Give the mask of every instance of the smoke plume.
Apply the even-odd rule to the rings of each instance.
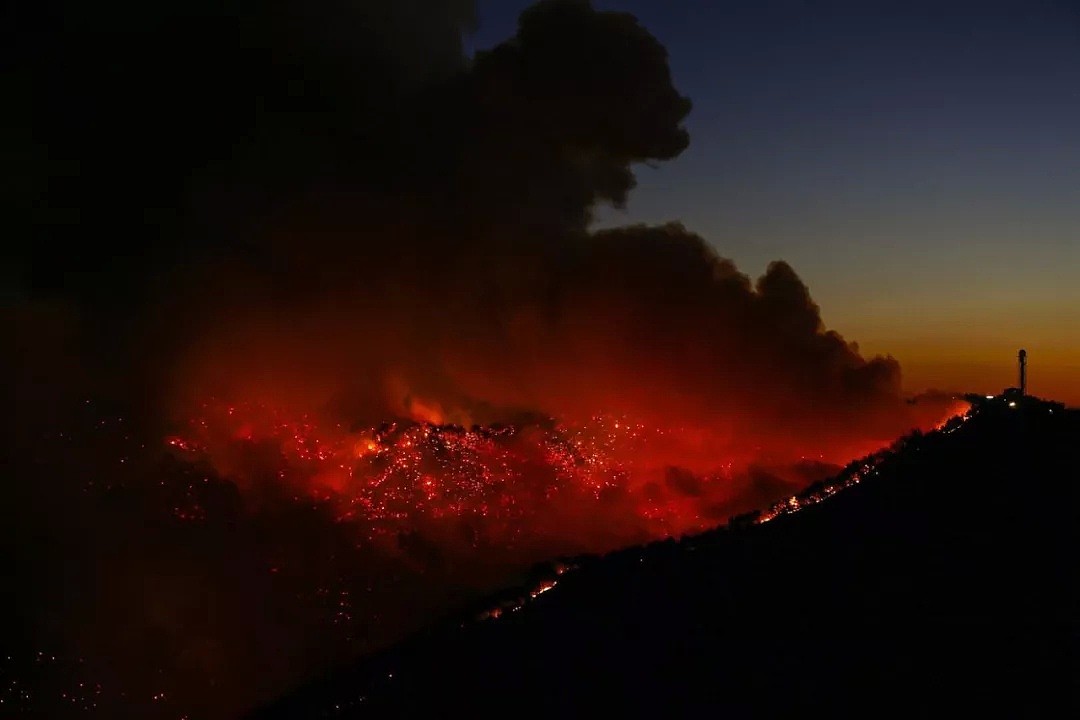
[[[942,403],[905,404],[896,361],[869,357],[825,325],[808,289],[790,266],[778,260],[754,281],[681,223],[590,230],[595,207],[628,202],[639,163],[669,160],[687,149],[690,102],[674,88],[664,47],[629,14],[595,11],[586,0],[544,0],[524,12],[513,38],[468,58],[460,42],[474,15],[464,0],[377,0],[100,3],[55,1],[10,8],[0,37],[14,110],[3,125],[11,237],[20,238],[5,281],[18,419],[10,423],[16,475],[3,492],[25,597],[14,608],[28,654],[44,644],[92,664],[113,706],[226,717],[335,662],[384,644],[540,560],[702,529],[790,492],[905,432],[941,419]]]

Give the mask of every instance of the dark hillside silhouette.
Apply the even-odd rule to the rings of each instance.
[[[449,624],[293,695],[255,716],[259,718],[591,715],[750,716],[828,711],[871,717],[900,712],[1069,716],[1077,709],[1076,483],[1080,478],[1075,454],[1080,447],[1080,412],[1028,397],[1013,409],[1000,399],[978,403],[970,418],[929,434],[909,436],[873,459],[865,480],[818,504],[759,525],[744,517],[731,528],[582,561],[558,577],[557,587],[526,602],[517,612],[506,602],[498,618]]]

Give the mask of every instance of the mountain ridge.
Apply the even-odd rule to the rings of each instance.
[[[794,499],[800,511],[787,515],[783,502],[762,514],[734,518],[728,528],[552,566],[558,577],[538,575],[534,589],[516,591],[495,619],[449,623],[294,693],[251,717],[397,717],[454,711],[487,717],[508,712],[582,714],[591,706],[631,714],[694,715],[708,709],[746,716],[818,709],[852,715],[874,709],[1011,711],[1042,714],[1076,702],[1076,683],[1068,676],[1077,641],[1077,603],[1068,557],[1076,545],[1075,462],[1067,455],[1080,439],[1080,411],[1030,397],[1011,407],[1006,398],[973,398],[972,412],[930,433],[907,435],[887,450],[850,465],[832,484],[844,484],[854,471],[864,475],[823,502],[805,501],[831,485],[812,486]]]

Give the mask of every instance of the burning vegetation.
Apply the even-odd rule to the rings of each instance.
[[[412,532],[434,537],[449,551],[467,553],[482,545],[528,548],[537,553],[603,551],[622,544],[704,530],[766,497],[744,497],[748,485],[773,483],[767,490],[775,493],[787,485],[797,489],[834,471],[852,450],[839,450],[826,461],[823,452],[813,459],[774,456],[769,467],[759,445],[750,451],[724,450],[719,438],[700,439],[707,430],[682,426],[661,429],[627,419],[599,415],[570,426],[546,417],[516,424],[469,427],[404,419],[368,427],[350,427],[308,414],[291,415],[264,405],[209,403],[190,421],[186,433],[167,437],[166,444],[186,463],[206,463],[256,503],[269,492],[295,503],[313,503],[331,509],[337,522],[353,524],[369,541]],[[178,519],[200,521],[206,510],[194,499],[175,508]],[[670,464],[675,458],[698,465],[698,469]]]

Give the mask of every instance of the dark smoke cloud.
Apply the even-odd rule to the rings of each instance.
[[[788,265],[777,261],[755,282],[679,223],[591,232],[588,223],[597,203],[626,203],[637,163],[673,159],[689,145],[682,123],[691,105],[673,86],[665,49],[629,14],[594,11],[586,1],[547,0],[524,12],[515,37],[471,59],[462,55],[461,36],[474,17],[462,0],[379,0],[96,3],[54,0],[7,7],[0,37],[9,111],[2,120],[6,237],[18,239],[5,263],[5,376],[13,380],[16,412],[9,418],[13,474],[0,499],[20,594],[11,613],[21,646],[33,652],[42,642],[94,660],[113,688],[178,688],[204,716],[226,716],[343,657],[384,643],[550,553],[607,548],[650,537],[632,497],[686,508],[692,528],[772,500],[941,413],[941,402],[903,403],[896,361],[861,357],[857,347],[826,329],[806,287]],[[324,507],[309,507],[273,481],[279,445],[229,445],[229,466],[162,459],[155,447],[209,397],[268,404],[353,428],[404,419],[536,427],[608,413],[674,431],[638,460],[649,472],[591,505],[537,508],[513,547],[483,524],[419,524],[381,545]],[[208,516],[202,524],[176,524],[174,509],[189,501],[193,484]],[[526,477],[521,497],[537,496]]]

